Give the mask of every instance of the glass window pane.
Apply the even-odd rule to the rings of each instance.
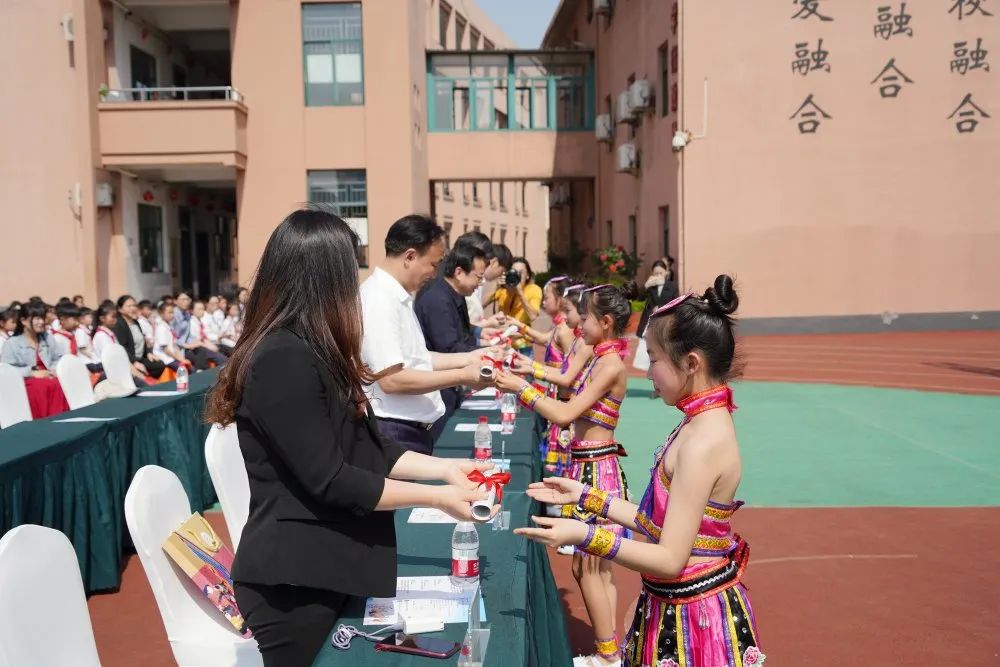
[[[493,100],[493,90],[488,82],[477,82],[475,90],[476,100],[476,124],[475,129],[492,129],[494,119],[495,111]]]
[[[340,105],[359,105],[364,103],[363,46],[361,7],[360,3],[339,3],[335,4],[307,4],[302,6],[303,51],[306,102],[307,106]]]
[[[348,223],[360,237],[360,244],[358,260],[361,267],[368,266],[368,223],[366,170],[331,170],[329,171],[309,171],[307,175],[309,201],[331,207],[334,212]]]
[[[139,234],[140,271],[144,273],[159,272],[164,272],[162,237],[162,211],[161,207],[145,204],[138,204],[137,211]]]

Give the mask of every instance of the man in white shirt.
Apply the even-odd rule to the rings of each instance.
[[[403,370],[385,377],[371,386],[372,407],[382,433],[411,450],[430,455],[433,451],[432,425],[446,413],[439,389],[463,385],[482,386],[479,375],[481,353],[477,350],[466,353],[437,353],[428,351],[422,330],[414,311],[414,294],[435,276],[444,255],[444,230],[428,217],[411,215],[394,222],[385,239],[386,259],[362,284],[360,290],[364,318],[363,361],[375,373],[401,363]]]

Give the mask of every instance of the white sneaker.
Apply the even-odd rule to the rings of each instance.
[[[570,556],[574,555],[575,551],[575,547],[571,545],[560,546],[557,550],[557,553],[561,555],[566,555]]]
[[[604,662],[594,655],[588,656],[579,656],[574,658],[573,667],[621,667],[622,663],[620,659],[610,663]]]

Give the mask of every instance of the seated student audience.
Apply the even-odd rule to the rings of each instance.
[[[81,295],[75,295],[72,299],[72,303],[78,308],[83,308],[85,304],[85,298]]]
[[[197,370],[205,370],[213,364],[218,367],[226,364],[227,358],[219,352],[217,345],[208,339],[201,319],[205,313],[204,301],[195,301],[192,306],[187,325],[187,337],[178,337],[178,341],[184,349],[190,351],[189,357]]]
[[[230,303],[227,309],[227,315],[224,319],[220,329],[220,344],[231,349],[234,348],[242,330],[242,324],[240,314],[240,309],[238,303]]]
[[[218,316],[222,313],[219,309],[219,297],[213,296],[205,303],[204,312],[199,318],[202,332],[206,340],[214,346],[216,350],[229,357],[232,351],[232,346],[227,346],[222,343],[221,338],[222,325],[225,319]]]
[[[52,332],[52,343],[60,350],[60,356],[70,355],[78,357],[85,362],[89,371],[93,373],[103,373],[103,368],[99,360],[95,360],[88,354],[82,354],[77,333],[83,327],[80,323],[81,313],[80,309],[68,301],[64,305],[57,306],[56,310],[60,328]]]
[[[153,306],[149,300],[142,300],[137,304],[138,312],[137,322],[146,341],[147,349],[151,351],[153,344],[153,327],[151,319],[153,312]]]
[[[191,363],[185,359],[184,352],[176,343],[175,335],[170,324],[173,320],[174,305],[161,301],[157,310],[159,316],[154,326],[154,343],[153,352],[155,357],[172,370],[176,371],[183,365],[190,367]]]
[[[93,355],[98,359],[102,358],[103,353],[110,345],[119,343],[114,331],[117,320],[117,310],[114,302],[105,302],[100,306],[96,312],[96,326],[93,333],[92,340]]]
[[[5,341],[0,362],[13,366],[24,378],[54,378],[55,366],[62,354],[49,335],[46,330],[47,307],[42,302],[30,302],[19,311],[17,326],[12,337]]]
[[[92,344],[92,339],[94,330],[93,321],[93,310],[85,306],[80,308],[79,326],[74,333],[77,343],[78,355],[85,359],[88,364],[93,363],[101,363],[101,359],[94,354]]]
[[[59,328],[59,326],[55,310],[55,306],[44,304],[46,309],[45,316],[45,323],[46,331],[50,332]]]
[[[151,348],[147,345],[146,340],[139,323],[139,309],[134,298],[129,295],[124,295],[117,300],[118,317],[114,332],[119,342],[125,350],[137,378],[156,380],[162,375],[165,367],[152,353]]]
[[[228,310],[229,302],[225,296],[221,295],[217,297],[217,308],[212,315],[215,319],[221,330],[224,321],[228,314]]]
[[[4,344],[13,334],[17,327],[17,310],[12,309],[0,311],[0,355],[2,355],[2,349]]]

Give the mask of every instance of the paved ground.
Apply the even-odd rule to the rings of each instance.
[[[1000,636],[994,631],[1000,610],[1000,552],[996,549],[1000,534],[1000,332],[975,333],[747,337],[741,349],[748,364],[745,381],[736,387],[738,426],[746,464],[741,496],[749,502],[734,522],[753,547],[748,583],[760,622],[765,651],[776,665],[1000,665]],[[129,558],[120,593],[92,596],[89,605],[104,667],[169,667],[173,664],[163,628],[138,559]],[[649,396],[649,384],[638,378],[631,382],[619,434],[629,451],[625,468],[638,494],[646,481],[653,451],[680,416]],[[591,650],[589,624],[565,557],[551,556],[564,599],[574,646],[582,652]],[[619,568],[622,608],[638,591],[637,575]],[[222,516],[209,514],[210,521],[225,535]]]

